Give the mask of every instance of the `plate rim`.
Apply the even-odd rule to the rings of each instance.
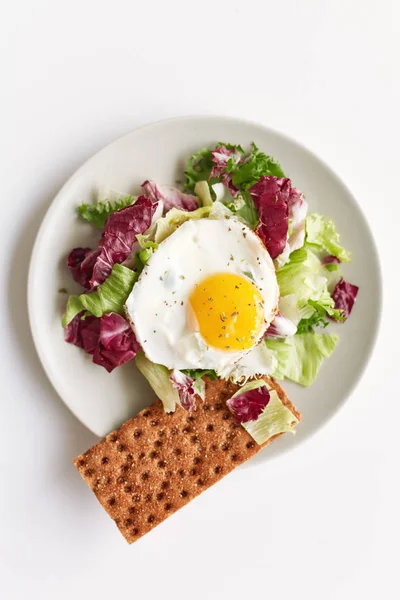
[[[317,154],[295,138],[272,127],[247,119],[219,114],[211,114],[189,114],[156,120],[139,126],[119,136],[110,142],[105,144],[83,162],[68,178],[59,189],[48,206],[36,234],[30,257],[27,282],[27,296],[28,318],[34,346],[44,371],[54,390],[64,404],[77,420],[98,437],[102,437],[85,420],[78,416],[74,409],[65,401],[53,375],[48,367],[44,351],[39,340],[40,336],[37,331],[33,306],[33,283],[37,262],[36,258],[38,254],[47,224],[61,199],[64,191],[97,156],[106,149],[117,144],[123,139],[139,131],[155,128],[167,122],[173,122],[210,120],[230,122],[254,127],[279,137],[308,155],[321,164],[336,182],[345,189],[348,195],[356,206],[372,241],[372,249],[376,262],[376,271],[378,286],[376,293],[376,316],[374,328],[364,362],[345,394],[329,413],[323,419],[317,427],[295,445],[283,446],[279,453],[273,453],[269,460],[277,458],[311,440],[315,435],[323,430],[329,422],[338,414],[352,394],[364,375],[375,349],[381,324],[383,287],[382,268],[380,256],[373,231],[357,199],[347,184],[327,162]]]

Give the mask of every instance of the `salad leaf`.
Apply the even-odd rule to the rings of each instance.
[[[327,278],[322,274],[323,272],[319,258],[314,253],[307,244],[302,247],[291,254],[289,262],[276,271],[278,283],[280,290],[281,296],[295,295],[299,303],[306,303],[310,300],[318,300],[325,289],[327,284]]]
[[[71,258],[77,249],[73,250],[68,258],[68,264],[75,279],[79,282],[85,280],[87,289],[93,290],[109,276],[114,265],[124,262],[129,256],[137,235],[147,230],[151,224],[153,215],[158,205],[142,195],[134,204],[109,215],[105,225],[102,237],[98,245],[98,249],[88,253],[79,265],[70,266]]]
[[[198,181],[195,186],[195,193],[199,199],[201,206],[213,206],[213,200],[210,191],[209,185],[207,181]]]
[[[265,381],[261,379],[257,379],[245,384],[227,401],[227,405],[239,423],[244,423],[257,420],[259,416],[267,405],[270,399],[270,394]]]
[[[111,313],[103,315],[100,319],[100,330],[98,342],[96,349],[93,355],[93,362],[103,367],[109,372],[134,358],[137,352],[141,351],[141,346],[137,341],[134,333],[128,322],[118,314]]]
[[[244,203],[239,209],[235,210],[235,216],[239,217],[244,222],[253,230],[257,227],[259,220],[259,215],[252,197],[249,192],[244,192],[241,197],[243,198]]]
[[[206,217],[210,214],[212,207],[208,206],[198,208],[197,210],[191,212],[175,208],[171,209],[165,216],[157,221],[156,226],[157,224],[155,235],[155,242],[159,244],[168,237],[186,221],[194,218],[194,220]]]
[[[335,307],[341,314],[341,319],[337,319],[336,314],[329,314],[333,319],[345,321],[349,316],[353,308],[359,290],[358,286],[345,282],[343,277],[336,285],[332,295]]]
[[[135,253],[135,263],[136,271],[140,274],[155,250],[159,249],[158,248],[158,243],[148,240],[148,236],[137,234],[137,241],[141,249]]]
[[[208,376],[213,381],[217,379],[217,374],[214,370],[204,369],[206,370],[198,369],[183,369],[182,372],[189,377],[193,378],[196,381],[204,377],[204,376]]]
[[[75,316],[65,328],[64,335],[65,341],[81,348],[87,353],[93,355],[97,345],[100,329],[100,319],[93,316],[89,316],[85,319],[82,319],[84,312],[81,312]]]
[[[330,323],[326,319],[327,316],[337,321],[344,322],[344,317],[342,311],[339,309],[335,308],[335,303],[333,298],[329,293],[327,289],[325,289],[318,301],[310,300],[308,301],[308,305],[314,309],[314,313],[310,317],[301,319],[298,324],[297,333],[304,333],[311,332],[316,325],[324,328]]]
[[[274,264],[278,267],[283,266],[289,259],[290,254],[304,245],[305,237],[305,227],[308,208],[308,204],[305,200],[302,193],[295,188],[292,188],[288,202],[288,216],[289,220],[288,229],[288,238],[285,246],[281,254],[276,259]]]
[[[280,311],[282,315],[291,321],[296,325],[300,322],[301,319],[306,319],[310,317],[315,311],[313,307],[306,302],[299,302],[295,294],[288,294],[290,295],[280,297],[278,306]]]
[[[244,152],[241,146],[237,146],[229,144],[220,143],[212,152],[213,167],[210,174],[211,177],[220,178],[225,174],[227,174],[227,164],[236,165],[242,160],[242,156]]]
[[[241,162],[244,152],[241,147],[229,144],[224,144],[220,143],[212,153],[213,167],[210,174],[210,178],[214,180],[221,181],[230,191],[234,196],[238,193],[238,188],[232,184],[232,174],[228,168],[228,165],[236,165]]]
[[[177,390],[181,407],[190,412],[194,409],[195,405],[195,395],[196,393],[194,388],[195,380],[194,378],[190,377],[177,369],[173,369],[170,375],[170,380],[174,389]]]
[[[246,191],[263,176],[285,177],[279,164],[272,158],[260,151],[253,142],[251,152],[246,154],[241,146],[227,143],[219,142],[214,150],[204,148],[190,158],[185,173],[187,189],[194,190],[196,182],[206,180],[212,185],[217,182],[222,181],[227,188],[235,195],[240,191]]]
[[[67,265],[75,281],[85,288],[90,290],[90,279],[92,275],[94,265],[98,255],[90,248],[77,247],[71,251],[67,258]]]
[[[338,264],[333,263],[329,263],[323,266],[328,270],[326,271],[333,272],[338,270]]]
[[[208,216],[209,219],[217,219],[230,218],[235,216],[234,212],[231,211],[226,205],[221,202],[217,200],[215,201],[214,201],[210,212]]]
[[[343,262],[350,262],[350,253],[341,246],[339,235],[336,231],[334,222],[331,218],[323,216],[317,213],[312,213],[307,216],[306,222],[307,242],[318,246]]]
[[[315,326],[317,326],[325,328],[329,323],[326,319],[327,311],[316,302],[310,300],[308,305],[313,306],[314,310],[313,314],[310,317],[301,319],[297,327],[297,333],[299,334],[313,332]]]
[[[295,433],[294,427],[299,421],[297,417],[283,404],[275,390],[269,390],[270,400],[256,421],[250,421],[242,424],[245,429],[253,438],[257,444],[261,445],[269,440],[273,436],[287,432]]]
[[[189,158],[187,167],[185,171],[185,187],[193,192],[197,181],[208,181],[210,178],[211,171],[214,165],[212,155],[212,151],[207,148],[204,148],[198,152],[194,154]]]
[[[256,231],[266,247],[272,259],[274,259],[281,254],[285,247],[288,233],[288,205],[290,196],[292,192],[291,183],[289,179],[280,179],[268,176],[269,177],[263,177],[254,185],[250,188],[249,192],[254,202],[255,207],[258,213],[260,220]]]
[[[160,185],[153,181],[146,180],[142,185],[145,196],[151,199],[155,202],[163,201],[164,213],[173,208],[180,208],[188,211],[192,211],[199,207],[199,202],[197,197],[190,194],[187,194],[174,187],[164,185]]]
[[[325,267],[329,267],[333,266],[337,269],[337,265],[341,263],[341,260],[335,256],[331,255],[326,255],[321,261],[321,262]]]
[[[179,404],[179,396],[177,391],[173,386],[170,380],[170,371],[165,366],[153,363],[148,359],[142,351],[136,355],[135,362],[137,367],[147,380],[158,398],[162,401],[165,412],[169,413],[175,411],[176,404]]]
[[[268,328],[266,332],[266,337],[281,338],[289,337],[295,335],[297,328],[295,324],[290,320],[284,317],[279,311]]]
[[[109,372],[131,360],[141,348],[135,337],[133,330],[125,319],[120,315],[113,313],[106,314],[100,317],[89,316],[82,320],[83,313],[75,316],[65,329],[65,340],[83,349],[89,354],[93,356],[93,363],[97,364],[104,367]]]
[[[325,319],[329,316],[337,320],[343,320],[340,311],[336,309],[334,301],[327,289],[328,280],[324,273],[325,268],[321,264],[319,259],[310,248],[308,244],[292,253],[289,262],[277,271],[277,278],[281,293],[280,309],[286,317],[298,324],[297,334],[311,332],[315,326],[325,327],[329,322]]]
[[[324,359],[329,357],[334,350],[338,341],[338,336],[334,335],[313,333],[300,334],[283,340],[273,340],[267,339],[265,342],[270,351],[274,353],[277,360],[277,367],[273,375],[278,379],[282,379],[287,378],[304,386],[308,386],[312,384],[316,377]]]
[[[216,198],[213,204],[209,218],[215,218],[234,217],[254,230],[256,228],[258,221],[258,214],[251,196],[248,192],[241,194],[241,193],[234,197],[229,193],[226,193],[227,188],[221,183],[217,183],[212,186],[212,189]]]
[[[134,203],[136,198],[132,196],[125,196],[127,197],[112,201],[107,200],[98,202],[95,204],[89,204],[83,203],[77,208],[78,212],[83,219],[99,228],[104,228],[105,223],[109,215]]]
[[[93,292],[76,296],[70,296],[67,303],[66,311],[62,318],[62,324],[65,328],[80,311],[86,311],[85,316],[91,315],[99,317],[106,313],[115,312],[113,313],[123,314],[123,307],[137,279],[137,274],[133,271],[119,264],[114,265],[111,275]]]
[[[273,158],[260,151],[254,143],[252,143],[252,151],[240,162],[236,162],[231,159],[227,165],[227,171],[231,173],[233,185],[242,190],[247,190],[259,181],[261,177],[272,176],[279,178],[284,178],[285,176],[278,162]]]

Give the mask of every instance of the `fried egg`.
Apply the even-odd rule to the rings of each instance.
[[[226,371],[256,347],[276,313],[279,296],[279,291],[273,261],[259,238],[251,229],[234,219],[186,221],[158,247],[146,265],[126,302],[126,312],[137,338],[149,360],[172,369],[212,369],[218,372]]]

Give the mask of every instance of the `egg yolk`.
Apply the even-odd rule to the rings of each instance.
[[[195,315],[200,333],[207,344],[213,347],[227,351],[251,349],[260,333],[264,320],[264,313],[263,300],[259,290],[252,282],[238,275],[229,273],[218,273],[210,276],[197,284],[189,299],[191,307]]]

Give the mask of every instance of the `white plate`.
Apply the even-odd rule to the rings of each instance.
[[[64,342],[60,319],[66,300],[65,294],[58,293],[59,288],[66,288],[69,293],[76,293],[79,287],[73,282],[66,265],[66,256],[74,246],[93,246],[100,235],[97,229],[77,219],[76,206],[83,201],[91,201],[95,189],[101,185],[128,193],[138,193],[140,184],[147,178],[163,183],[172,183],[182,178],[185,161],[197,149],[221,140],[247,145],[253,141],[264,151],[277,159],[295,186],[305,193],[311,210],[331,216],[336,222],[343,244],[352,251],[353,262],[343,267],[344,277],[361,288],[354,311],[346,324],[330,326],[340,333],[340,342],[332,357],[325,363],[316,382],[307,389],[285,382],[284,387],[292,401],[302,411],[303,419],[295,437],[285,435],[270,448],[266,454],[274,454],[299,443],[314,432],[331,417],[348,396],[366,366],[377,332],[381,300],[380,273],[374,241],[361,210],[349,190],[328,167],[309,151],[285,136],[256,124],[230,118],[203,116],[173,119],[155,123],[131,132],[103,149],[86,162],[66,183],[52,203],[39,231],[32,255],[29,277],[29,315],[36,348],[48,376],[57,392],[77,417],[96,434],[104,436],[151,402],[154,396],[132,361],[110,373],[91,363],[91,358],[75,347]]]

